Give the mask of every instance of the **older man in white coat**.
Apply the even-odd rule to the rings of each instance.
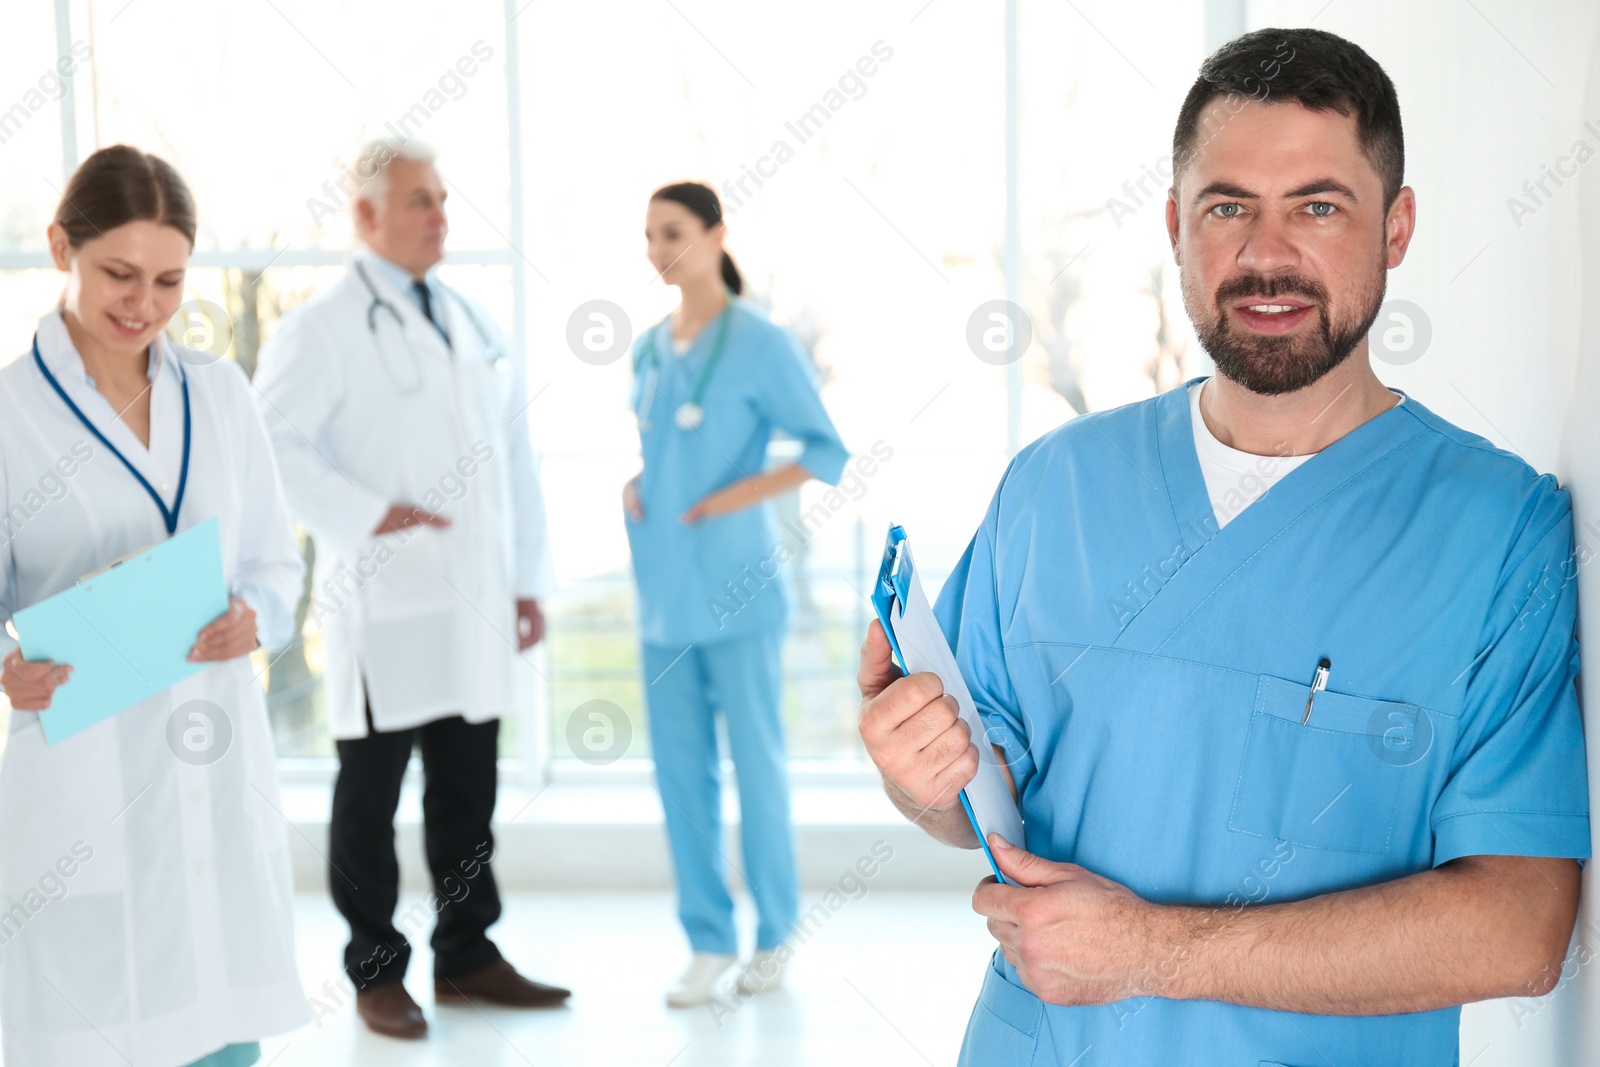
[[[527,431],[522,361],[483,310],[437,280],[434,269],[444,256],[446,190],[429,151],[413,143],[376,142],[364,148],[354,174],[363,179],[353,203],[360,245],[343,280],[290,313],[261,355],[255,382],[292,511],[313,537],[317,556],[311,612],[325,637],[327,711],[341,760],[330,827],[329,874],[333,898],[352,929],[344,960],[362,1018],[376,1032],[402,1037],[425,1036],[427,1020],[402,983],[410,946],[392,922],[399,892],[392,820],[412,747],[420,749],[424,774],[424,832],[438,915],[432,939],[436,1002],[479,1000],[524,1008],[561,1003],[569,991],[522,978],[485,933],[502,910],[490,865],[499,718],[512,710],[513,660],[541,639],[544,621],[537,601],[548,587],[547,532],[537,462]]]

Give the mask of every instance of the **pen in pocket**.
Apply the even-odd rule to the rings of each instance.
[[[1322,657],[1318,664],[1307,700],[1302,720],[1302,726],[1307,724],[1312,711],[1314,699],[1317,693],[1326,688],[1328,678],[1331,668],[1331,661],[1326,657]]]

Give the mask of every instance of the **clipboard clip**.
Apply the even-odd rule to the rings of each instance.
[[[896,614],[903,615],[905,603],[914,571],[909,548],[903,527],[891,524],[878,576],[871,597],[876,613],[888,639],[895,664],[903,674],[908,673],[892,620]]]
[[[103,566],[80,577],[75,584],[84,585],[92,580],[109,572],[113,569],[151,551],[155,545],[151,544],[138,549],[108,563]]]

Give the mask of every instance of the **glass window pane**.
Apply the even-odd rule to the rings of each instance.
[[[244,247],[345,250],[352,236],[345,205],[353,180],[348,172],[360,142],[377,135],[415,138],[434,146],[450,163],[448,175],[460,209],[451,213],[453,249],[500,246],[509,230],[503,6],[498,0],[461,0],[450,5],[448,21],[440,25],[436,8],[397,18],[393,5],[370,0],[333,5],[307,0],[262,4],[218,4],[197,0],[136,0],[131,4],[94,5],[97,144],[130,142],[167,157],[187,177],[199,200],[203,249]],[[152,62],[152,57],[171,53],[174,33],[182,36],[181,62]],[[153,101],[183,101],[183,107],[151,107]]]
[[[1174,0],[1133,8],[1102,1],[1067,6],[1045,0],[1022,0],[1020,171],[1024,260],[1022,290],[1035,341],[1024,365],[1027,377],[1061,394],[1079,411],[1101,410],[1148,397],[1179,383],[1195,351],[1165,228],[1165,204],[1172,177],[1170,147],[1176,115],[1201,60],[1203,4]]]
[[[5,14],[5,32],[0,34],[0,120],[0,187],[6,190],[0,210],[0,250],[42,252],[47,248],[45,232],[64,187],[64,162],[62,150],[62,115],[60,102],[69,80],[78,93],[87,92],[93,78],[83,61],[93,52],[83,36],[59,49],[52,3],[9,4]]]

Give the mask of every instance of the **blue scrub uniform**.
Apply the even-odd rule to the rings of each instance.
[[[680,916],[694,951],[736,955],[737,942],[721,847],[720,792],[715,717],[723,716],[738,777],[745,877],[760,914],[757,948],[774,948],[786,937],[798,914],[798,885],[790,820],[786,755],[781,722],[781,649],[788,613],[786,564],[795,548],[777,534],[769,504],[685,525],[682,515],[711,492],[764,471],[768,444],[775,428],[802,443],[798,462],[824,483],[836,484],[849,457],[818,396],[811,367],[793,338],[754,308],[734,298],[729,302],[722,351],[699,401],[705,415],[699,426],[684,430],[675,420],[676,409],[693,398],[723,322],[706,326],[682,356],[673,354],[667,330],[655,328],[636,341],[633,404],[639,416],[643,468],[637,484],[645,519],[626,519],[637,586],[644,689],[656,769],[678,884]],[[659,366],[649,357],[655,343]]]
[[[981,711],[1014,768],[1031,852],[1093,869],[1153,901],[1231,908],[1287,901],[1395,879],[1473,854],[1588,858],[1590,847],[1583,739],[1576,696],[1575,570],[1569,497],[1553,480],[1407,399],[1311,458],[1219,531],[1195,454],[1186,387],[1146,402],[1073,420],[1017,455],[936,609]],[[1443,1067],[1457,1063],[1459,1008],[1390,1016],[1332,1017],[1148,997],[1097,1007],[1044,1006],[996,951],[967,1030],[961,1064],[1232,1065],[1303,1067]],[[1330,679],[1301,723],[1320,658],[1331,660]]]

